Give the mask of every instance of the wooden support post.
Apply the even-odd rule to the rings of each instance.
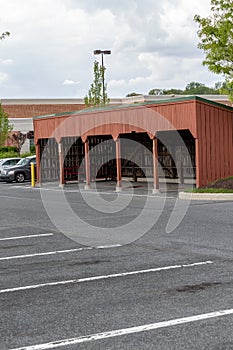
[[[183,169],[183,164],[182,159],[179,163],[179,176],[180,182],[179,180],[180,184],[184,184],[184,180]]]
[[[116,142],[116,161],[117,173],[117,177],[116,192],[118,192],[122,191],[122,185],[121,168],[121,151],[120,138],[118,137],[115,142]]]
[[[86,181],[85,190],[88,190],[92,187],[90,187],[91,182],[90,175],[90,159],[89,148],[89,144],[88,137],[85,141],[84,145],[85,155],[85,165]]]
[[[200,175],[200,161],[199,157],[200,159],[199,145],[199,141],[196,137],[195,142],[195,155],[196,171],[196,188],[200,188],[202,184],[201,178]]]
[[[60,142],[58,144],[59,160],[59,171],[60,169],[59,174],[60,174],[59,179],[59,187],[64,187],[65,182],[64,177],[64,153],[62,141],[61,139]]]
[[[41,168],[40,170],[41,163],[40,165],[41,157],[41,153],[40,155],[41,151],[40,140],[38,140],[38,141],[35,148],[36,148],[36,178],[37,186],[41,187]]]
[[[154,137],[153,140],[153,171],[154,183],[153,194],[155,194],[159,192],[159,183],[158,166],[158,142],[156,137]]]
[[[176,151],[175,160],[176,158],[176,166],[179,179],[179,184],[184,184],[183,166],[183,153],[182,146],[177,146]]]

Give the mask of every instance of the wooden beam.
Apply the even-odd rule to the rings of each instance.
[[[64,152],[62,140],[60,140],[60,142],[58,144],[59,160],[59,187],[64,187],[65,182],[64,175]]]
[[[84,144],[85,156],[85,165],[86,181],[85,190],[89,190],[91,188],[90,186],[91,182],[90,175],[90,161],[89,146],[89,142],[87,137]]]
[[[39,142],[35,145],[36,151],[36,180],[37,186],[41,186],[41,171],[40,167],[41,155],[40,156],[41,151],[40,140],[37,141]]]
[[[118,192],[122,191],[122,184],[121,167],[121,149],[120,138],[117,138],[116,143],[116,159],[117,175],[117,179],[116,192]]]
[[[159,192],[159,183],[158,166],[158,141],[156,137],[154,137],[153,140],[153,173],[154,183],[153,194],[155,194]]]

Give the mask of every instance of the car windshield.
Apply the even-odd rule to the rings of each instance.
[[[9,161],[7,160],[3,161],[0,163],[1,166],[7,165]]]
[[[27,158],[23,158],[16,164],[19,165],[26,165],[28,163],[28,159]]]

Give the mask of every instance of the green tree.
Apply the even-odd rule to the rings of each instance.
[[[163,91],[163,95],[183,95],[184,93],[184,91],[180,89],[171,88],[171,89],[166,90],[165,88]]]
[[[151,95],[158,95],[156,96],[165,95],[180,95],[184,94],[184,91],[180,89],[170,88],[172,89],[164,89],[154,88],[156,89],[151,89],[148,94]]]
[[[11,32],[6,31],[4,32],[0,35],[0,40],[2,40],[11,34],[9,33]]]
[[[197,82],[191,82],[185,87],[184,94],[197,95],[201,95],[199,94],[205,95],[210,94],[219,94],[219,88],[214,87],[214,88],[206,86],[205,84]]]
[[[155,89],[151,89],[148,94],[151,95],[158,95],[156,96],[160,95],[163,95],[163,90],[159,88],[153,88]]]
[[[131,92],[133,93],[129,93],[125,96],[127,97],[131,97],[143,95],[139,93]]]
[[[195,95],[199,94],[204,95],[210,94],[208,95],[221,94],[226,94],[226,83],[220,82],[215,83],[214,87],[209,87],[202,83],[198,82],[190,82],[185,88],[184,90],[180,89],[173,88],[169,89],[158,89],[160,88],[153,89],[149,91],[149,95],[158,95],[156,96],[165,95]]]
[[[233,92],[232,88],[233,80],[233,7],[232,0],[211,0],[211,15],[206,18],[202,18],[198,15],[195,15],[194,20],[199,26],[198,35],[200,39],[198,46],[201,49],[205,51],[205,59],[202,63],[207,66],[209,70],[217,74],[222,74],[225,78],[230,97],[233,99]]]
[[[232,99],[231,95],[233,90],[233,80],[226,81],[222,83],[221,84],[219,88],[219,93],[223,95],[227,95],[231,97],[229,98]]]
[[[93,70],[94,74],[94,78],[93,83],[92,83],[87,95],[84,98],[84,100],[86,107],[99,106],[103,106],[109,103],[109,99],[107,95],[107,86],[105,85],[103,86],[106,68],[101,65],[96,61],[95,60]]]
[[[4,111],[0,102],[0,146],[4,145],[4,144],[7,139],[9,132],[12,131],[13,127],[14,126],[10,125],[8,118],[8,116]]]

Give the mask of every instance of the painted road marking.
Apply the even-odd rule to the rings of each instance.
[[[213,262],[211,261],[206,261],[204,262],[199,262],[188,264],[177,265],[162,267],[148,269],[144,270],[132,271],[107,275],[89,277],[76,279],[68,280],[53,282],[49,282],[41,284],[18,287],[5,289],[0,290],[0,294],[19,291],[35,289],[46,287],[64,285],[81,283],[107,279],[114,278],[143,274],[157,272],[175,269],[192,267],[205,265],[209,264],[213,264]]]
[[[233,309],[228,309],[224,310],[218,311],[202,314],[186,317],[165,321],[155,323],[139,326],[110,331],[82,336],[74,338],[60,340],[47,343],[30,346],[23,347],[15,349],[10,350],[44,350],[56,348],[64,346],[73,345],[100,340],[126,335],[144,332],[147,331],[152,331],[158,329],[189,323],[206,320],[213,318],[221,317],[233,314]]]
[[[44,234],[40,234],[28,235],[20,236],[10,237],[0,238],[0,241],[14,240],[21,239],[29,238],[42,237],[51,236],[55,234],[52,233],[48,233]]]
[[[2,257],[1,256],[0,261],[6,260],[10,260],[28,258],[40,256],[56,255],[57,254],[71,253],[81,251],[89,250],[104,249],[108,249],[112,248],[121,247],[120,243],[115,245],[111,245],[92,247],[88,247],[78,248],[63,250],[54,251],[39,253],[30,254],[14,256]]]
[[[149,194],[150,192],[151,194],[152,190],[147,191],[148,194],[141,194],[122,192],[117,192],[114,190],[108,192],[102,191],[89,190],[87,191],[83,189],[55,188],[36,187],[32,188],[31,186],[10,186],[12,187],[20,189],[28,189],[44,191],[60,192],[75,193],[95,194],[114,195],[112,194],[123,196],[140,197],[144,197],[161,199],[173,199],[177,197],[171,196],[167,196],[167,193],[169,193],[169,191],[165,192],[162,192],[161,195],[157,195]]]
[[[35,198],[30,198],[22,197],[10,196],[4,195],[0,195],[0,198],[11,199],[23,200],[21,199],[26,200],[32,201],[39,200],[41,199]]]

